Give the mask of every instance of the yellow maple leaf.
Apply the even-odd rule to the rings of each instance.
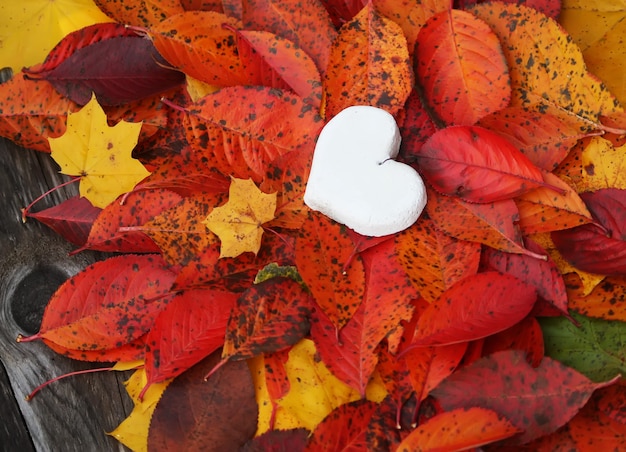
[[[96,207],[104,208],[119,196],[132,190],[135,185],[150,174],[140,162],[132,157],[131,153],[137,142],[142,123],[133,123],[122,121],[112,127],[108,127],[106,115],[93,95],[91,100],[78,112],[68,114],[66,132],[59,138],[49,138],[52,158],[61,166],[61,173],[81,177],[80,186],[80,195],[86,198]]]
[[[120,442],[135,452],[140,452],[147,451],[148,447],[148,435],[151,417],[164,391],[172,380],[172,378],[159,383],[151,384],[145,393],[142,400],[139,399],[139,395],[147,383],[147,379],[145,368],[141,368],[134,372],[129,379],[125,382],[126,390],[134,403],[134,407],[130,415],[115,429],[108,434],[114,437]]]
[[[23,67],[42,62],[53,47],[65,36],[71,32],[93,24],[112,21],[95,4],[93,0],[31,0],[25,1],[3,0],[0,4],[0,67],[11,67],[14,72],[20,71]]]
[[[283,430],[303,427],[311,431],[334,409],[344,404],[360,399],[360,394],[356,389],[352,388],[333,375],[327,367],[316,356],[316,347],[313,341],[308,339],[302,339],[289,351],[289,358],[285,365],[285,370],[290,383],[290,390],[285,396],[277,400],[277,408],[274,425],[274,429]],[[259,356],[248,361],[256,390],[257,405],[259,406],[259,418],[256,436],[269,430],[272,413],[272,405],[266,383],[264,362],[263,357]],[[371,379],[366,389],[366,399],[375,402],[380,402],[387,396],[387,390],[379,377]]]
[[[229,198],[226,204],[211,211],[203,223],[209,230],[217,235],[221,241],[220,257],[235,257],[247,251],[258,253],[263,232],[262,224],[274,219],[277,201],[277,193],[266,194],[261,191],[251,179],[242,179],[232,178],[229,190]]]

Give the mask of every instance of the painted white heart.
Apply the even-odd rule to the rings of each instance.
[[[321,132],[316,145],[312,166],[303,201],[312,209],[318,211],[363,235],[380,236],[396,233],[409,227],[416,221],[426,205],[426,192],[424,184],[418,173],[409,166],[393,160],[398,154],[401,138],[398,127],[392,115],[381,109],[368,106],[353,106],[342,111],[328,122]]]

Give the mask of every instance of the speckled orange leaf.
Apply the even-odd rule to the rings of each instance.
[[[483,118],[477,123],[482,127],[486,128],[503,136],[516,147],[538,167],[547,171],[553,171],[565,158],[569,151],[576,143],[580,139],[593,132],[582,131],[580,127],[587,127],[584,122],[574,117],[561,116],[561,117],[517,106],[502,109]]]
[[[569,303],[569,307],[573,310],[585,316],[609,320],[626,321],[626,277],[622,276],[613,276],[607,277],[594,287],[590,293],[586,294],[580,279],[575,273],[564,275]]]
[[[189,107],[187,117],[187,138],[194,150],[213,162],[216,168],[225,174],[242,179],[250,178],[259,183],[264,177],[272,161],[281,156],[307,143],[316,136],[323,124],[313,108],[296,95],[267,87],[236,86],[222,89],[215,93],[208,95]]]
[[[394,115],[402,108],[412,89],[413,77],[406,40],[400,27],[390,20],[380,15],[375,9],[372,3],[368,3],[351,21],[343,25],[331,49],[330,61],[324,81],[325,116],[330,119],[346,107],[354,105],[367,105],[381,108]]]
[[[328,317],[338,330],[346,324],[361,304],[365,290],[365,278],[363,262],[360,256],[352,256],[353,243],[344,226],[317,212],[311,212],[301,229],[296,244],[296,263],[298,270],[304,281],[313,294],[316,302]]]
[[[510,437],[522,430],[515,426],[508,420],[494,411],[484,408],[472,407],[470,408],[459,408],[438,414],[431,418],[414,430],[404,439],[396,450],[401,452],[420,451],[463,450],[481,446]]]
[[[312,58],[321,74],[325,74],[328,64],[331,44],[335,40],[337,33],[331,22],[329,14],[319,0],[245,0],[242,19],[244,27],[249,30],[265,30],[287,39],[295,43]]]
[[[254,285],[239,297],[231,313],[226,327],[225,342],[222,354],[222,360],[241,360],[286,349],[295,344],[307,334],[310,326],[309,321],[310,310],[312,306],[311,296],[300,284],[289,278],[276,277]]]
[[[436,228],[432,220],[421,216],[414,225],[396,235],[395,244],[397,258],[422,297],[431,302],[438,298],[444,290],[460,279],[475,274],[478,270],[481,248],[480,243],[459,240],[445,234]]]
[[[322,94],[320,74],[314,62],[297,44],[282,37],[266,31],[241,30],[236,31],[238,51],[244,71],[248,77],[248,84],[267,86],[275,88],[290,90],[318,109],[320,108]]]
[[[166,261],[173,265],[187,263],[209,246],[218,242],[218,238],[206,228],[203,222],[211,209],[221,204],[225,197],[224,195],[198,194],[184,199],[175,206],[167,210],[140,227],[131,228],[145,233],[160,247]]]
[[[620,110],[617,101],[597,79],[588,73],[580,50],[560,26],[553,20],[531,8],[520,5],[492,2],[471,7],[470,11],[489,24],[500,40],[510,71],[512,94],[511,105],[516,106],[548,105],[553,104],[566,111],[596,123],[599,114],[607,115]]]
[[[373,3],[375,7],[381,14],[397,23],[403,30],[407,43],[409,53],[413,54],[416,41],[419,32],[428,19],[437,13],[448,10],[451,4],[450,0],[420,0],[419,2],[407,0],[374,0]]]
[[[426,210],[436,226],[447,234],[458,239],[485,244],[494,248],[509,252],[536,255],[523,247],[522,235],[518,225],[519,217],[519,212],[513,200],[507,200],[486,204],[467,203],[459,199],[441,195],[429,190]]]
[[[484,116],[507,106],[511,96],[511,92],[507,64],[502,52],[498,38],[484,21],[467,12],[454,9],[449,9],[433,15],[420,30],[417,41],[415,59],[416,74],[423,89],[426,100],[441,120],[450,125],[473,125]]]
[[[40,330],[36,336],[52,341],[66,348],[89,351],[111,349],[132,342],[148,331],[157,315],[172,298],[167,295],[175,276],[159,255],[125,255],[111,258],[91,265],[64,283],[52,297],[45,310]]]
[[[529,284],[511,275],[493,271],[487,271],[458,281],[448,289],[423,312],[418,321],[415,335],[411,344],[420,346],[425,345],[445,345],[479,339],[504,330],[522,320],[530,311],[534,305],[537,295],[535,288]]]
[[[46,81],[36,81],[25,79],[23,73],[17,73],[10,80],[0,84],[0,135],[26,148],[50,153],[50,147],[47,138],[60,136],[66,131],[66,117],[69,112],[74,112],[80,109],[79,105],[62,96]]]
[[[220,257],[236,257],[245,252],[249,251],[257,254],[260,248],[263,231],[262,225],[274,218],[276,207],[276,193],[267,194],[258,189],[254,182],[250,179],[245,180],[233,178],[229,190],[229,197],[227,203],[212,210],[203,222],[206,227],[220,238],[221,243],[220,252]]]
[[[141,226],[161,212],[174,206],[182,199],[179,195],[171,191],[162,189],[144,190],[131,193],[121,202],[112,203],[101,212],[94,222],[86,242],[81,249],[89,249],[101,251],[134,253],[159,252],[159,247],[148,237],[142,232],[120,232],[119,228],[124,227]]]
[[[223,14],[206,11],[189,11],[171,17],[157,25],[150,28],[148,32],[157,50],[170,64],[197,79],[213,85],[228,86],[243,84],[247,83],[247,78],[242,69],[237,50],[235,34],[231,28],[224,28],[221,24],[227,24],[233,27],[240,27],[240,22]]]
[[[156,0],[140,1],[106,0],[93,0],[96,4],[103,12],[116,21],[123,24],[139,27],[151,27],[155,26],[170,16],[184,12],[183,8],[178,0]]]
[[[552,186],[557,187],[563,190],[563,194],[547,187],[540,187],[521,195],[514,200],[520,213],[519,226],[524,235],[566,229],[591,222],[592,218],[585,204],[575,190],[558,177],[551,173],[544,173],[544,180]]]

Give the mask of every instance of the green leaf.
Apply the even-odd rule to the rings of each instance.
[[[626,375],[626,322],[608,321],[600,319],[589,318],[573,312],[572,317],[581,325],[578,327],[564,317],[555,317],[539,319],[543,331],[546,355],[551,357],[579,371],[592,380],[597,382],[609,380],[619,374]]]

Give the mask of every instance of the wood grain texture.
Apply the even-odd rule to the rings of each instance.
[[[129,375],[105,372],[72,377],[53,384],[46,388],[28,403],[24,398],[37,385],[53,377],[77,370],[97,367],[92,364],[75,361],[57,355],[40,342],[16,343],[17,334],[30,335],[38,330],[44,306],[52,293],[63,280],[79,271],[98,257],[94,254],[82,253],[73,257],[67,256],[72,247],[46,227],[33,220],[22,225],[20,210],[39,195],[63,181],[54,162],[49,155],[22,149],[0,138],[0,362],[0,416],[3,426],[0,430],[0,443],[2,450],[77,451],[104,451],[125,450],[118,442],[104,433],[114,429],[130,412],[132,405],[121,383]],[[35,211],[51,206],[75,193],[76,186],[59,191],[37,205]]]

